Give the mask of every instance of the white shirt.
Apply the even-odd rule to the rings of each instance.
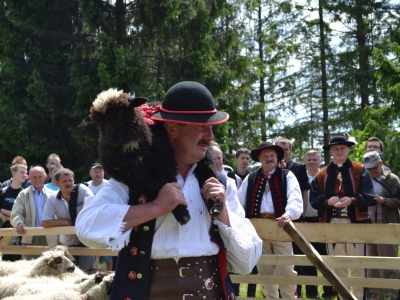
[[[293,221],[301,217],[303,209],[303,204],[302,195],[300,189],[299,184],[294,174],[290,170],[286,176],[287,184],[287,203],[285,208],[285,212],[289,213]],[[270,190],[267,194],[263,193],[263,195],[260,212],[263,213],[275,213],[272,200],[271,194]],[[248,175],[244,180],[240,188],[239,187],[238,196],[241,204],[244,208],[246,204],[246,199],[248,184]],[[275,169],[270,172],[272,175],[275,171]]]
[[[102,183],[96,186],[93,185],[91,180],[88,183],[88,187],[93,193],[95,195],[99,192],[101,188],[107,185],[108,181],[109,180],[103,179]]]
[[[57,198],[58,193],[53,193],[48,198],[45,204],[42,216],[42,220],[51,220],[58,219],[71,220],[69,212],[69,202],[61,196],[61,200]],[[80,184],[79,187],[77,201],[77,205],[76,209],[79,214],[83,207],[84,202],[86,197],[94,195],[89,188],[82,184]],[[64,245],[68,246],[72,246],[81,244],[76,235],[60,235],[60,242]]]
[[[237,255],[242,256],[237,263],[230,264],[228,259],[228,270],[244,274],[251,272],[252,266],[243,267],[244,263],[249,265],[257,262],[261,254],[262,242],[255,232],[254,228],[248,220],[244,218],[244,211],[240,204],[235,191],[235,182],[227,180],[227,206],[231,227],[227,226],[218,220],[211,218],[200,192],[199,184],[193,172],[197,165],[193,165],[189,171],[185,180],[178,174],[177,179],[185,196],[191,217],[190,221],[184,225],[180,225],[175,219],[172,213],[157,217],[151,255],[151,259],[173,258],[177,260],[181,257],[213,255],[218,253],[218,246],[210,240],[209,231],[212,221],[219,227],[219,232],[226,248],[228,258],[234,251],[236,255],[235,260],[238,260]],[[108,184],[95,196],[87,198],[83,209],[77,218],[76,227],[78,237],[86,246],[101,248],[108,247],[115,250],[123,248],[129,241],[131,229],[124,232],[125,223],[123,220],[130,207],[129,203],[129,190],[127,186],[111,178]],[[237,251],[236,248],[245,246],[243,240],[251,240],[250,244],[257,249],[252,251],[251,257],[244,257],[241,250]]]

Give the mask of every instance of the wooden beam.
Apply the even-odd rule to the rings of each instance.
[[[308,285],[320,285],[331,286],[327,279],[321,276],[286,276],[264,275],[238,275],[230,274],[233,283],[273,284],[282,284],[295,285],[299,284]],[[342,280],[345,284],[349,286],[360,287],[383,288],[392,289],[400,289],[400,280],[396,279],[389,279],[367,278],[342,278]]]
[[[63,227],[44,228],[40,227],[27,227],[27,231],[23,236],[31,236],[46,235],[50,235],[71,234],[76,234],[76,231],[74,226],[65,226]],[[0,236],[22,236],[21,234],[18,234],[15,228],[1,228],[0,231]]]
[[[384,257],[364,256],[360,257],[350,256],[322,256],[323,259],[332,267],[358,268],[377,269],[391,269],[400,270],[400,257]],[[292,265],[311,266],[313,265],[305,255],[273,255],[263,254],[260,259],[258,263],[268,265]]]
[[[341,298],[346,299],[352,299],[357,300],[346,285],[343,282],[323,259],[320,255],[296,227],[293,222],[289,222],[283,226],[283,228],[303,252],[311,262],[322,274],[335,288]]]
[[[374,244],[387,244],[400,245],[400,224],[341,224],[319,223],[296,223],[296,227],[302,232],[309,242],[332,243],[351,243]],[[283,230],[279,230],[277,226],[277,222],[273,220],[263,219],[250,219],[255,228],[260,238],[275,241],[293,241]],[[366,226],[368,226],[368,230],[366,230]],[[381,233],[385,231],[385,235]]]
[[[45,251],[50,248],[46,246],[0,246],[0,252],[3,254],[13,254],[36,255],[41,255]],[[118,251],[113,251],[109,249],[85,248],[87,247],[68,247],[69,252],[73,255],[84,256],[90,256],[94,255],[99,256],[118,256]]]

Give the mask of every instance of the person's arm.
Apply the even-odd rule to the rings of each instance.
[[[160,190],[155,200],[141,205],[130,206],[122,222],[126,222],[124,230],[126,231],[138,225],[142,224],[158,217],[169,213],[179,204],[187,205],[183,194],[180,188],[180,184],[174,182],[165,184]]]
[[[289,171],[286,177],[287,185],[287,203],[285,209],[285,213],[280,217],[276,219],[278,222],[278,227],[282,227],[284,224],[297,219],[301,216],[303,209],[303,202],[302,195],[300,191],[300,186],[297,179],[293,173]]]
[[[312,207],[320,212],[325,211],[328,207],[328,197],[320,192],[319,188],[319,184],[316,176],[311,182],[311,187],[309,197],[309,202]]]
[[[64,226],[72,226],[71,224],[71,220],[63,220],[57,219],[53,219],[51,220],[42,220],[42,224],[43,228],[48,228]]]
[[[391,208],[394,209],[400,209],[400,200],[397,195],[397,191],[400,187],[400,181],[398,177],[394,174],[390,172],[384,181],[384,183],[389,187],[391,191],[391,195],[388,196],[386,205]]]
[[[56,210],[53,201],[56,196],[56,194],[52,194],[47,200],[45,204],[42,216],[42,227],[44,228],[48,228],[60,226],[70,226],[70,220],[64,220],[56,219]],[[67,222],[65,221],[69,221],[69,223]]]
[[[26,233],[26,227],[24,223],[26,214],[25,208],[23,204],[24,202],[22,197],[26,197],[26,193],[22,192],[20,192],[15,201],[13,205],[11,213],[10,220],[11,225],[15,228],[17,228],[17,233],[22,234]],[[21,227],[17,225],[22,224]]]
[[[0,213],[7,217],[7,220],[9,220],[9,218],[11,215],[11,211],[9,210],[4,209],[0,209]]]

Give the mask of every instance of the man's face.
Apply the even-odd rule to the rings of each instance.
[[[272,149],[268,149],[268,148],[261,151],[259,156],[258,157],[259,162],[262,164],[263,170],[271,171],[272,170],[277,166],[278,159],[277,157],[277,153]]]
[[[221,150],[217,147],[213,147],[213,152],[212,150],[214,161],[214,165],[217,171],[222,172],[223,170],[223,161],[222,154]]]
[[[375,179],[379,177],[382,173],[382,166],[383,162],[381,161],[380,161],[372,168],[368,168],[367,170],[371,177],[371,178],[375,178]]]
[[[380,148],[380,143],[377,141],[369,141],[366,146],[365,153],[373,151],[377,151],[380,155],[383,153]]]
[[[27,173],[27,169],[23,167],[18,167],[17,171],[13,172],[12,171],[12,176],[13,180],[18,181],[16,182],[22,183],[26,180],[27,176],[26,178]]]
[[[212,126],[206,125],[180,125],[176,123],[170,123],[165,126],[170,126],[169,129],[170,140],[175,152],[176,159],[178,164],[190,165],[198,162],[205,157],[209,144],[214,138],[212,131]]]
[[[319,165],[320,167],[321,160],[320,156],[317,154],[309,154],[306,156],[305,163],[307,170],[310,170],[314,172],[318,171]]]
[[[285,162],[289,161],[289,158],[292,151],[292,149],[291,149],[289,144],[288,143],[284,143],[278,142],[275,144],[283,148],[284,152],[284,157],[282,158],[286,161]]]
[[[104,178],[104,171],[102,167],[96,167],[92,169],[91,169],[89,174],[92,179],[93,182],[97,184],[101,184]]]
[[[51,166],[51,165],[56,164],[60,164],[61,162],[61,160],[57,157],[51,157],[48,159],[48,163],[46,164],[46,168],[49,170]]]
[[[345,162],[348,156],[349,152],[349,148],[348,146],[343,144],[338,144],[340,145],[332,145],[330,148],[330,154],[331,154],[333,158],[333,162],[337,164],[340,164]]]
[[[42,169],[38,168],[32,168],[30,171],[29,178],[32,184],[35,189],[40,190],[43,188],[46,175]]]
[[[249,164],[250,156],[249,154],[245,153],[241,153],[238,158],[235,158],[237,166],[237,167],[245,169],[247,169]]]
[[[61,175],[58,181],[56,181],[56,184],[59,186],[61,193],[65,193],[67,194],[71,193],[74,187],[74,179],[72,175]]]

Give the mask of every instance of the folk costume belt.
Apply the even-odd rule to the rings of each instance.
[[[217,255],[213,256],[183,257],[177,262],[173,259],[163,259],[151,260],[151,267],[148,291],[146,300],[198,300],[225,299],[224,293],[221,282]]]
[[[274,220],[275,218],[275,214],[273,213],[260,213],[260,218],[263,219],[269,219]]]
[[[348,213],[347,207],[342,207],[344,208],[332,208],[332,218],[349,218]]]

